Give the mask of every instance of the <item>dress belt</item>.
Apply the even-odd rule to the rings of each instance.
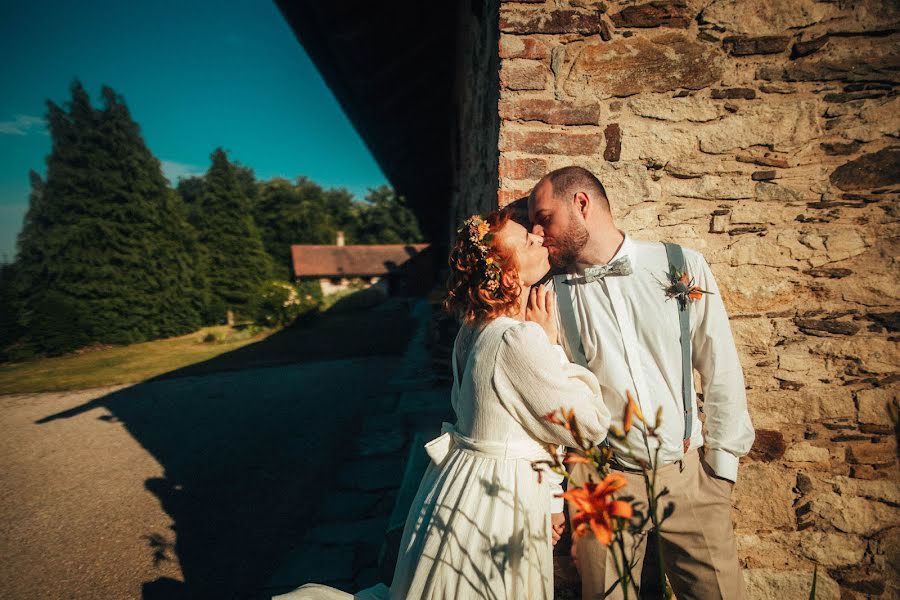
[[[491,458],[502,460],[544,460],[550,458],[548,451],[537,442],[532,440],[518,440],[511,442],[505,442],[474,439],[460,434],[452,424],[444,422],[442,426],[442,434],[424,446],[427,453],[436,465],[440,465],[452,449],[460,449]]]

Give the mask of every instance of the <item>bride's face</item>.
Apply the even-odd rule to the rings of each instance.
[[[500,231],[495,234],[499,244],[513,255],[521,282],[524,287],[530,287],[544,277],[549,270],[548,251],[543,245],[543,238],[530,232],[522,226],[513,221],[509,221]]]

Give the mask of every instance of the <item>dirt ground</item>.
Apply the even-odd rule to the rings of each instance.
[[[338,360],[158,380],[134,385],[74,392],[0,396],[0,598],[249,598],[267,580],[280,559],[310,526],[309,517],[334,474],[330,468],[364,408],[378,396],[399,359],[374,357]]]

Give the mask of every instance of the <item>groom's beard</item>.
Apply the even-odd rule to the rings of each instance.
[[[570,226],[561,237],[557,238],[552,241],[553,251],[549,252],[548,258],[550,263],[554,268],[563,269],[567,269],[575,264],[582,250],[586,245],[589,238],[589,234],[586,227],[576,219],[570,219]]]

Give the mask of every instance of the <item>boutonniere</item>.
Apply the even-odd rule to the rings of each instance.
[[[692,277],[686,272],[679,271],[674,265],[670,265],[670,269],[666,275],[667,283],[660,282],[666,295],[667,299],[676,299],[679,305],[679,309],[683,311],[689,302],[695,302],[701,299],[703,294],[710,294],[711,292],[706,291],[695,285]]]

